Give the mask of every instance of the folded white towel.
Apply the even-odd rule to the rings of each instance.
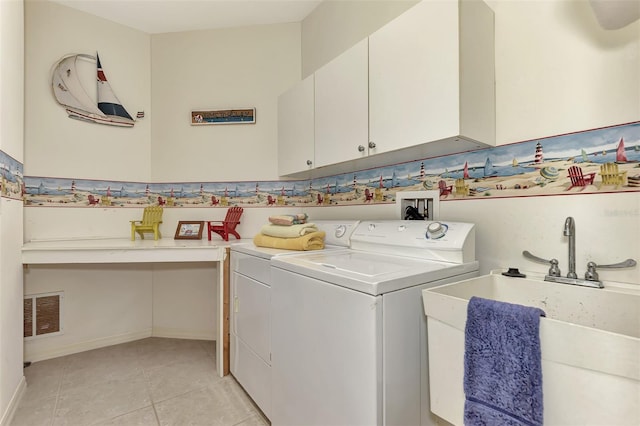
[[[264,225],[261,229],[261,233],[268,236],[284,238],[294,238],[298,237],[314,232],[318,231],[317,226],[313,223],[307,223],[303,224],[300,224],[288,226],[275,225],[271,224]]]

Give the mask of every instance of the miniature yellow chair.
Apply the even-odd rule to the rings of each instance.
[[[158,226],[162,223],[163,208],[159,206],[145,207],[142,220],[136,221],[131,221],[131,240],[134,241],[136,232],[140,235],[141,239],[144,239],[144,233],[154,233],[154,240],[157,240],[162,237]]]
[[[602,179],[602,185],[615,185],[617,186],[624,185],[626,179],[627,171],[619,172],[618,169],[618,164],[614,163],[606,163],[600,166],[600,172]]]
[[[456,195],[465,196],[469,195],[469,185],[465,183],[464,179],[460,178],[455,180],[455,185]]]

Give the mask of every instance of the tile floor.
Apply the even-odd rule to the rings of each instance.
[[[232,376],[218,377],[215,364],[215,342],[158,338],[149,338],[136,341],[34,363],[24,370],[28,387],[13,419],[12,426],[67,425],[74,426],[97,425],[174,425],[179,426],[188,425],[263,426],[269,424]]]

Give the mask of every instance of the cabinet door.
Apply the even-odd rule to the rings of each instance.
[[[448,137],[459,134],[459,84],[458,61],[459,42],[458,33],[458,2],[422,1],[380,29],[369,37],[369,91],[370,139],[376,146],[372,154],[386,152]]]
[[[368,42],[366,38],[318,70],[315,74],[315,155],[316,167],[334,164],[367,156],[368,127]],[[360,151],[359,146],[364,147]]]
[[[278,173],[282,176],[307,170],[313,168],[314,156],[314,76],[312,75],[281,95],[278,100]]]

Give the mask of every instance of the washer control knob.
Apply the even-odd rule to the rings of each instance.
[[[374,223],[370,223],[368,226],[368,230],[371,231],[375,230],[376,226]]]
[[[427,226],[427,230],[426,234],[427,238],[433,239],[437,239],[441,238],[446,234],[448,227],[440,222],[432,222]]]
[[[398,226],[398,230],[399,232],[403,232],[406,231],[407,228],[406,225],[402,224]]]
[[[338,225],[335,230],[335,236],[336,238],[340,238],[345,235],[347,229],[345,225]]]

